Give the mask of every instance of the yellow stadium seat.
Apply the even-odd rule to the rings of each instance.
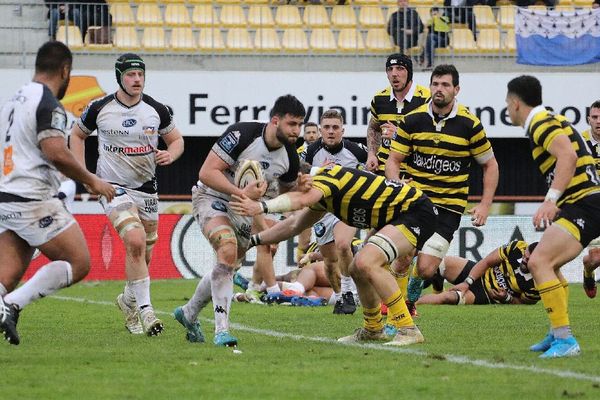
[[[143,48],[146,50],[153,51],[162,50],[166,48],[165,34],[162,27],[146,27],[143,32],[142,41]]]
[[[357,29],[351,28],[344,28],[339,31],[338,40],[338,49],[343,52],[353,53],[364,52],[365,48],[364,41],[361,34]]]
[[[238,5],[228,4],[222,6],[220,13],[220,22],[222,26],[227,27],[245,27],[247,23],[242,7]]]
[[[573,0],[573,4],[577,7],[587,8],[591,8],[592,6],[593,1],[591,0]]]
[[[177,27],[178,26],[191,26],[191,20],[188,8],[183,4],[179,4],[173,3],[167,5],[165,9],[165,22],[167,26]]]
[[[240,2],[241,1],[231,0],[187,0],[189,3],[194,4],[239,4]]]
[[[297,7],[293,5],[284,5],[282,6],[278,6],[276,10],[275,19],[276,24],[281,27],[302,27],[302,20],[299,11]]]
[[[375,5],[379,4],[379,0],[352,0],[352,4],[361,6],[366,5]]]
[[[475,17],[476,23],[477,28],[490,28],[497,27],[497,23],[491,7],[487,5],[474,5],[473,8],[473,12]]]
[[[308,42],[304,30],[300,28],[289,28],[284,31],[282,39],[282,48],[287,52],[308,52]]]
[[[185,4],[185,0],[161,0],[162,3],[169,4]]]
[[[381,4],[389,6],[397,6],[397,0],[381,0]]]
[[[504,49],[510,52],[513,53],[516,51],[516,40],[515,33],[514,29],[511,29],[507,30],[506,35],[504,39]]]
[[[358,20],[361,28],[382,28],[386,27],[387,23],[384,18],[380,7],[376,6],[364,6],[360,8]]]
[[[570,5],[557,5],[559,6],[555,6],[554,10],[560,12],[564,12],[568,13],[575,12],[575,7]]]
[[[215,9],[210,5],[203,4],[199,4],[194,7],[192,15],[192,21],[193,25],[203,27],[218,25],[218,17]]]
[[[245,0],[244,2],[247,4],[269,4],[270,2],[270,0]]]
[[[151,26],[162,25],[163,21],[160,9],[156,3],[153,4],[149,3],[144,3],[139,5],[136,14],[136,18],[138,25],[145,26]]]
[[[357,23],[356,16],[355,12],[352,6],[340,6],[333,7],[331,16],[331,20],[333,27],[338,28],[346,28],[355,27]]]
[[[118,49],[123,50],[140,50],[140,45],[137,34],[135,28],[128,26],[117,26],[115,30],[114,40],[114,44]]]
[[[66,44],[69,48],[74,49],[82,49],[83,45],[82,35],[79,27],[72,25],[59,25],[56,35],[56,40]]]
[[[227,34],[226,46],[229,51],[242,52],[248,52],[253,50],[253,44],[251,40],[250,36],[248,32],[245,28],[230,28]]]
[[[501,37],[500,32],[498,28],[483,28],[479,30],[477,41],[477,45],[480,51],[485,52],[499,52],[501,49]]]
[[[515,18],[515,6],[500,6],[498,14],[498,21],[502,28],[507,29],[514,28]]]
[[[451,32],[450,43],[452,48],[455,52],[462,53],[472,53],[477,51],[477,45],[473,37],[473,34],[471,30],[467,28],[460,29],[455,29]]]
[[[390,37],[385,29],[375,29],[367,30],[367,34],[365,44],[366,49],[370,52],[381,53],[387,53],[393,51],[394,47],[391,41]]]
[[[198,44],[198,47],[200,50],[212,52],[217,52],[225,50],[225,44],[223,40],[222,34],[218,28],[209,28],[200,29]]]
[[[415,7],[416,11],[419,16],[420,19],[424,26],[428,26],[431,18],[431,12],[430,14],[431,7],[429,6],[419,6]]]
[[[526,7],[530,10],[535,11],[543,11],[543,12],[547,11],[547,7],[544,5],[533,5]]]
[[[329,18],[326,10],[323,5],[310,5],[305,7],[303,18],[304,24],[310,28],[327,27],[330,25]]]
[[[248,22],[250,27],[271,27],[275,26],[275,23],[272,12],[271,7],[266,5],[251,5],[248,10]]]
[[[135,18],[132,10],[128,3],[116,3],[110,5],[110,11],[112,18],[113,25],[118,26],[124,26],[135,25]]]
[[[196,50],[196,45],[192,29],[188,27],[176,27],[171,30],[171,34],[169,43],[171,48],[176,51],[192,51]]]
[[[429,6],[433,5],[434,1],[435,0],[409,0],[409,5],[412,7]]]
[[[329,28],[316,28],[311,31],[309,44],[310,48],[313,52],[328,53],[335,53],[337,49],[337,45],[333,34]]]
[[[278,52],[281,50],[281,46],[279,38],[277,33],[275,29],[271,28],[256,29],[255,37],[254,46],[256,50],[267,52]]]

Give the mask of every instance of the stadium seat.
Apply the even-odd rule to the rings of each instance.
[[[144,3],[139,5],[137,10],[136,17],[137,24],[143,26],[153,26],[162,25],[163,21],[160,9],[156,3]]]
[[[79,27],[72,25],[59,25],[57,31],[56,36],[56,40],[61,42],[65,44],[70,48],[74,50],[83,48],[83,44],[82,35]]]
[[[184,0],[161,0],[162,3],[169,4],[185,4],[186,1]]]
[[[165,22],[167,26],[175,27],[182,26],[191,26],[191,21],[189,11],[187,7],[183,4],[172,3],[167,5],[165,9]]]
[[[391,7],[396,6],[397,8],[397,0],[381,0],[381,4],[386,5]],[[411,5],[414,5],[414,2],[411,2]]]
[[[514,53],[516,50],[516,40],[515,33],[514,29],[508,29],[504,38],[504,49],[510,52],[510,53]]]
[[[269,4],[270,2],[270,0],[245,0],[243,1],[247,4]]]
[[[154,51],[163,50],[166,48],[166,44],[164,31],[162,27],[145,27],[142,38],[142,45],[145,50],[150,51]]]
[[[367,5],[377,5],[379,4],[379,0],[352,0],[352,4],[360,6]]]
[[[310,48],[313,52],[326,53],[335,53],[337,49],[337,45],[334,36],[332,32],[329,28],[316,28],[311,31],[309,44]]]
[[[271,7],[266,5],[251,5],[248,10],[248,22],[250,27],[271,27],[275,26],[275,23],[272,12]]]
[[[198,49],[205,51],[212,52],[225,51],[225,45],[220,29],[216,28],[205,28],[200,30],[198,44]]]
[[[367,34],[365,44],[367,51],[377,53],[388,53],[394,50],[394,47],[391,41],[390,37],[385,29],[375,29],[367,30]]]
[[[383,28],[387,26],[387,23],[384,18],[381,8],[377,6],[364,6],[360,8],[358,20],[361,28]]]
[[[573,5],[577,7],[587,8],[591,8],[592,6],[593,1],[591,0],[573,0]]]
[[[315,28],[328,27],[330,24],[328,15],[326,10],[323,5],[310,5],[305,7],[303,17],[303,21],[306,26],[310,28]]]
[[[257,29],[255,35],[254,47],[257,50],[265,52],[278,52],[281,50],[281,46],[278,34],[273,28],[263,28],[261,29]]]
[[[575,7],[570,5],[561,5],[563,4],[554,7],[555,12],[556,11],[570,13],[575,12]]]
[[[299,11],[297,7],[293,5],[285,5],[277,7],[275,17],[275,21],[278,26],[283,28],[288,27],[300,27],[303,25],[301,17]]]
[[[333,27],[338,28],[346,28],[355,27],[357,23],[356,19],[356,15],[352,6],[337,6],[333,7],[331,16],[331,20]]]
[[[132,27],[128,26],[117,26],[115,30],[114,45],[120,50],[140,50],[140,45],[137,34],[136,29]]]
[[[250,36],[248,32],[245,28],[230,28],[227,34],[226,46],[229,51],[240,52],[248,52],[253,50],[253,44],[251,40]]]
[[[514,28],[515,20],[515,6],[500,6],[498,14],[498,21],[503,29],[507,29]]]
[[[196,45],[192,29],[187,27],[176,27],[171,30],[171,34],[169,43],[171,48],[176,51],[192,51],[196,50]]]
[[[242,7],[238,5],[228,4],[222,6],[220,13],[220,22],[222,26],[227,27],[245,27],[247,23]]]
[[[431,7],[429,6],[417,6],[415,9],[420,19],[424,26],[428,26],[429,22],[431,18],[431,12],[430,14]]]
[[[199,4],[194,7],[192,15],[192,21],[193,25],[201,27],[206,27],[213,26],[218,24],[218,17],[215,9],[211,5]]]
[[[287,52],[308,52],[308,42],[304,30],[300,28],[289,28],[284,31],[282,39],[282,48]]]
[[[479,30],[477,41],[477,46],[479,50],[485,53],[493,53],[501,51],[501,45],[502,47],[500,31],[498,28],[483,28]]]
[[[473,34],[471,30],[467,28],[460,29],[455,29],[451,32],[450,39],[450,43],[453,50],[457,53],[472,53],[477,52],[477,45],[473,37]]]
[[[130,26],[135,25],[135,18],[132,10],[128,3],[116,3],[110,5],[110,11],[112,18],[113,25],[118,26]]]
[[[476,23],[477,28],[490,28],[497,27],[497,22],[494,15],[491,7],[487,5],[474,5],[473,8],[473,12],[475,17]]]
[[[339,31],[338,40],[338,49],[342,52],[349,53],[353,53],[364,52],[365,48],[364,41],[361,34],[357,29],[351,28],[344,28]]]
[[[544,11],[544,12],[548,10],[546,6],[544,5],[533,5],[526,7],[530,10],[535,11]]]

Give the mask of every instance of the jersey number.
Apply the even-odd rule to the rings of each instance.
[[[10,113],[8,119],[8,127],[6,132],[5,143],[3,158],[3,174],[6,175],[10,174],[14,170],[13,153],[13,147],[10,143],[11,136],[10,134],[10,130],[13,124],[14,118],[14,108]]]

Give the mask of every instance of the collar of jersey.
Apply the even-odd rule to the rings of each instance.
[[[116,91],[113,95],[114,98],[117,103],[126,108],[132,108],[136,106],[141,103],[143,96],[144,95],[140,96],[140,100],[136,103],[130,106],[127,105],[123,103],[119,100],[117,96],[117,92]]]
[[[529,127],[535,115],[543,111],[547,111],[545,107],[542,105],[538,105],[530,110],[530,112],[527,117],[525,121],[525,123],[523,127],[525,131],[525,136],[528,136],[528,133]]]
[[[411,82],[411,85],[403,100],[401,101],[411,102],[416,88],[416,85]],[[393,87],[390,86],[390,102],[394,101],[398,101],[397,100],[394,94]]]
[[[439,132],[443,127],[445,123],[445,121],[455,117],[457,115],[458,109],[458,102],[455,98],[454,102],[453,107],[451,111],[447,116],[436,123],[432,108],[432,106],[433,102],[431,100],[427,105],[427,112],[430,116],[434,125],[436,126],[436,131]]]

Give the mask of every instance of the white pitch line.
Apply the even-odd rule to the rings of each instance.
[[[600,383],[600,376],[589,375],[567,370],[558,370],[521,365],[509,364],[498,362],[491,362],[486,360],[472,359],[466,356],[447,354],[440,355],[412,348],[402,347],[385,346],[381,344],[371,343],[342,343],[332,338],[313,336],[308,336],[255,328],[236,323],[231,323],[232,328],[239,330],[271,337],[284,338],[300,341],[307,341],[355,347],[398,353],[416,355],[424,357],[435,356],[435,360],[445,361],[457,364],[461,364],[482,367],[492,369],[501,369],[532,372],[538,374],[544,374],[564,378],[568,378],[596,383]],[[90,300],[83,298],[64,296],[51,296],[47,298],[52,298],[60,300],[103,305],[114,306],[114,302]],[[155,314],[166,315],[173,315],[170,312],[155,310]],[[202,321],[214,323],[214,320],[206,318],[200,318]]]

